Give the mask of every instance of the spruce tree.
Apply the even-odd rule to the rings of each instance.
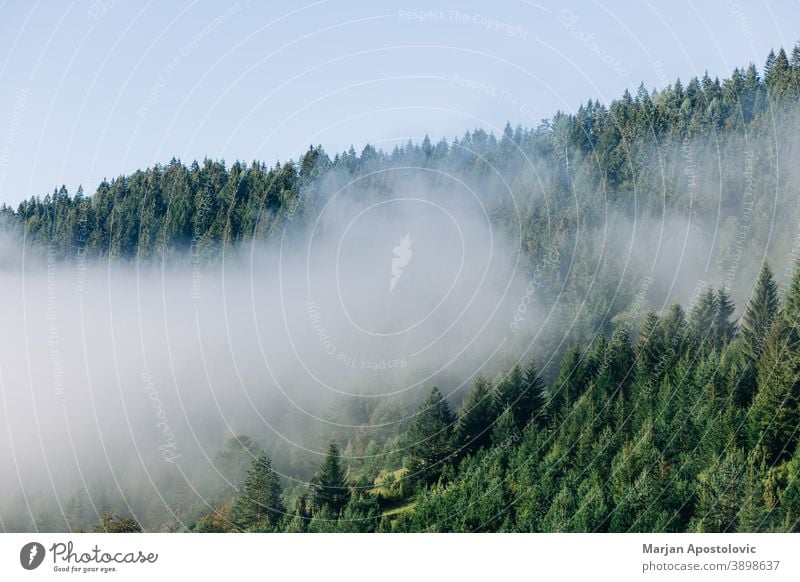
[[[792,342],[790,328],[780,316],[774,323],[765,344],[758,368],[757,391],[749,412],[751,447],[763,447],[767,456],[767,463],[771,465],[787,459],[793,454],[800,418],[798,404],[800,400],[800,364],[796,343]]]
[[[794,336],[800,337],[800,267],[798,267],[793,274],[785,300],[782,309],[783,317],[792,332]]]
[[[692,339],[695,344],[701,347],[707,347],[714,344],[714,333],[717,320],[717,299],[712,287],[707,287],[701,294],[697,302],[692,309],[690,315],[690,326]]]
[[[560,422],[568,413],[570,408],[577,400],[585,388],[586,374],[581,351],[578,346],[572,346],[561,360],[559,376],[549,393],[548,404],[548,414],[551,422]]]
[[[547,426],[546,391],[544,380],[542,379],[535,361],[532,357],[528,363],[523,376],[524,393],[522,401],[525,405],[519,408],[515,417],[515,421],[519,430],[524,430],[529,423],[539,427]]]
[[[724,288],[720,288],[716,295],[716,315],[713,327],[714,331],[714,349],[721,350],[729,343],[735,334],[736,328],[731,318],[735,310],[735,307],[728,294]]]
[[[252,463],[248,470],[242,487],[231,509],[231,521],[238,529],[250,531],[273,531],[280,521],[285,511],[281,496],[281,488],[278,476],[273,469],[271,460],[264,451],[260,451]]]
[[[315,514],[327,507],[332,516],[337,517],[342,509],[347,504],[349,497],[349,490],[341,462],[340,452],[335,442],[331,439],[325,459],[312,480],[313,506]]]
[[[492,430],[491,440],[493,446],[506,446],[519,438],[519,435],[514,420],[513,412],[510,407],[506,407],[499,416]]]
[[[473,388],[464,403],[455,429],[457,442],[462,453],[473,453],[490,443],[492,427],[495,419],[495,406],[491,386],[485,378],[479,376],[475,381]],[[514,389],[510,389],[512,393],[517,391]]]
[[[741,320],[739,334],[743,338],[746,355],[752,359],[757,360],[762,350],[764,340],[772,325],[778,310],[778,301],[777,288],[770,266],[765,262],[761,269],[754,289]]]
[[[531,421],[538,426],[546,426],[546,402],[545,385],[539,374],[535,361],[531,358],[523,372],[517,364],[510,372],[503,374],[494,391],[496,410],[501,412],[507,407],[511,409],[516,430],[521,433]]]
[[[438,389],[434,387],[420,405],[407,434],[407,448],[413,464],[412,470],[418,470],[427,480],[435,477],[442,469],[442,463],[454,452],[453,433],[455,418],[449,406]]]

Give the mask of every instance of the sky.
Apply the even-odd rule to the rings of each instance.
[[[44,195],[64,183],[72,194],[80,183],[89,194],[101,181],[173,159],[278,160],[296,159],[312,144],[322,144],[330,154],[369,143],[388,150],[409,140],[452,138],[476,127],[500,134],[506,122],[533,127],[559,110],[571,112],[591,98],[607,102],[643,83],[650,90],[706,72],[724,79],[734,67],[754,62],[760,67],[771,47],[792,47],[799,39],[800,1],[757,2],[721,0],[702,2],[560,2],[517,0],[486,2],[304,0],[256,2],[89,0],[0,1],[0,202],[15,205],[31,195]]]

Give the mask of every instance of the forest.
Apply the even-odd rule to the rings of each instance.
[[[318,435],[324,458],[293,473],[287,445],[241,434],[221,442],[214,460],[231,483],[186,503],[187,491],[165,491],[166,507],[137,521],[115,499],[105,499],[101,522],[93,523],[84,501],[73,498],[71,529],[99,531],[294,532],[800,532],[800,372],[800,175],[795,162],[800,156],[800,47],[769,53],[761,71],[752,63],[721,81],[707,74],[654,91],[641,86],[608,104],[591,99],[572,113],[560,112],[533,129],[507,124],[499,136],[479,128],[452,140],[410,142],[387,153],[371,146],[332,155],[315,144],[300,159],[274,163],[176,160],[102,182],[93,194],[63,188],[0,210],[3,230],[26,251],[27,261],[55,257],[72,265],[86,260],[117,265],[212,264],[260,244],[273,244],[287,232],[298,240],[307,235],[332,192],[346,191],[363,202],[391,197],[411,167],[428,188],[442,187],[454,176],[486,201],[493,226],[515,241],[526,277],[543,283],[535,298],[566,325],[550,330],[501,369],[475,375],[464,397],[434,385],[400,404],[399,421],[386,430],[327,431]],[[691,225],[675,237],[677,249],[705,266],[699,276],[676,283],[655,270],[649,260],[631,260],[629,251],[672,221]],[[371,425],[387,411],[373,400],[346,414],[356,424]],[[692,247],[696,237],[713,239],[707,256]]]

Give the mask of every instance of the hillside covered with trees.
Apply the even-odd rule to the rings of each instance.
[[[379,200],[397,190],[410,167],[431,187],[447,184],[455,176],[490,200],[492,222],[517,242],[527,274],[556,256],[537,301],[557,305],[556,315],[574,323],[560,336],[542,340],[556,358],[547,366],[528,354],[494,377],[478,377],[463,402],[450,402],[433,386],[421,402],[408,403],[409,419],[398,430],[378,437],[331,434],[326,455],[308,484],[282,478],[272,462],[279,457],[242,434],[222,445],[217,459],[237,477],[237,487],[216,491],[211,508],[195,503],[184,521],[190,531],[372,532],[451,531],[800,531],[800,272],[797,268],[800,178],[795,161],[800,158],[800,47],[770,53],[761,72],[752,64],[721,81],[708,75],[652,92],[643,87],[606,105],[592,99],[571,114],[559,113],[535,128],[507,125],[499,137],[478,128],[453,141],[427,139],[385,152],[369,146],[330,156],[319,146],[312,146],[299,160],[272,164],[204,160],[186,165],[178,160],[103,182],[92,195],[61,189],[1,210],[4,227],[30,254],[126,263],[188,262],[194,254],[210,262],[289,230],[302,236],[331,192],[346,190],[363,200]],[[595,243],[608,224],[658,224],[677,216],[714,235],[714,252],[702,284],[688,304],[675,303],[658,310],[636,303],[641,281],[651,270]],[[145,529],[169,529],[154,520]]]

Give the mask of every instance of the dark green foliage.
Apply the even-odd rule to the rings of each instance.
[[[561,361],[559,376],[555,384],[549,391],[548,410],[548,415],[553,422],[560,422],[571,407],[586,387],[586,379],[582,353],[578,346],[572,346]]]
[[[778,311],[778,301],[777,288],[770,266],[765,262],[761,269],[754,289],[741,320],[739,333],[744,341],[743,347],[747,356],[754,360],[758,359],[761,353],[764,341],[773,323]]]
[[[765,343],[763,353],[759,362],[758,389],[751,407],[749,417],[751,436],[751,444],[764,450],[769,464],[777,463],[790,457],[794,449],[794,444],[800,425],[800,411],[797,406],[800,401],[800,364],[797,341],[793,341],[791,330],[782,317],[778,317],[773,324]]]
[[[231,520],[234,526],[242,530],[263,532],[273,531],[283,517],[285,511],[281,498],[281,488],[278,476],[273,469],[271,460],[263,450],[256,457],[251,464],[241,489],[231,509]]]
[[[540,427],[547,425],[547,412],[546,408],[547,400],[545,384],[540,375],[534,360],[530,359],[524,371],[518,366],[514,366],[509,372],[502,374],[500,379],[495,388],[494,394],[496,411],[502,411],[508,408],[511,412],[514,426],[517,432],[521,434],[530,423]]]
[[[747,468],[744,455],[741,451],[736,450],[717,460],[707,471],[700,475],[700,482],[697,516],[696,531],[716,532],[736,531],[741,510],[741,503],[746,483],[746,474]]]
[[[326,456],[322,464],[312,480],[313,503],[313,510],[315,515],[325,508],[333,518],[338,517],[341,511],[347,503],[350,495],[344,469],[341,464],[340,452],[335,442],[330,441]]]
[[[661,222],[666,213],[695,217],[702,226],[714,226],[721,259],[713,280],[746,255],[736,246],[745,207],[748,211],[748,247],[784,253],[788,238],[773,233],[774,197],[796,195],[776,182],[774,168],[794,163],[792,148],[774,148],[775,128],[793,137],[799,128],[800,48],[770,54],[762,79],[755,65],[736,70],[722,82],[706,76],[650,93],[643,87],[606,105],[592,99],[573,114],[559,113],[533,130],[508,125],[499,138],[478,128],[453,141],[411,143],[387,153],[367,145],[359,155],[353,148],[330,159],[320,147],[312,147],[296,162],[277,164],[171,163],[103,182],[91,196],[71,195],[63,188],[0,211],[3,224],[35,253],[51,247],[61,257],[93,256],[123,260],[182,261],[193,251],[210,258],[249,241],[270,239],[291,223],[302,229],[334,190],[362,180],[366,193],[379,199],[399,186],[377,170],[425,167],[473,181],[491,195],[508,187],[493,177],[498,172],[520,195],[514,205],[497,204],[491,224],[519,237],[522,263],[528,266],[542,305],[558,305],[560,321],[571,323],[544,342],[555,355],[541,375],[533,363],[504,372],[493,387],[478,379],[456,417],[436,387],[412,415],[402,407],[396,418],[411,416],[410,423],[371,441],[355,436],[347,442],[352,494],[334,442],[309,488],[298,484],[287,498],[295,510],[285,516],[279,480],[263,452],[249,466],[240,495],[195,521],[194,531],[623,531],[800,531],[800,270],[794,274],[781,309],[777,284],[768,265],[759,261],[760,275],[737,325],[729,293],[741,296],[753,265],[741,264],[738,278],[701,289],[687,314],[679,304],[648,313],[649,299],[637,304],[627,257],[603,256],[591,232],[615,230],[610,215]],[[688,188],[686,146],[697,160],[712,157],[723,190]],[[256,447],[241,437],[227,443],[218,460],[223,473],[240,476]],[[754,149],[751,195],[742,183],[742,149]],[[101,531],[139,527],[105,513]],[[78,499],[68,505],[69,519],[87,519]],[[800,216],[791,206],[779,222],[795,225]],[[536,192],[547,192],[546,213]]]
[[[349,501],[342,512],[339,521],[338,531],[355,533],[360,532],[375,532],[380,522],[381,513],[379,505],[374,495],[358,493],[351,496]]]
[[[435,478],[443,469],[442,464],[449,459],[454,450],[453,433],[456,420],[449,406],[435,386],[420,405],[407,434],[407,450],[412,462],[411,472],[417,472],[429,480]]]
[[[474,385],[463,405],[455,430],[455,438],[462,453],[473,453],[490,443],[493,425],[496,415],[491,386],[485,378],[479,377],[475,380]],[[521,375],[517,374],[517,377],[504,380],[500,382],[510,384],[516,381],[521,382]],[[513,389],[506,389],[507,393]]]
[[[797,442],[800,437],[800,345],[788,321],[791,303],[788,299],[764,341],[755,382],[755,397],[751,407],[735,398],[742,369],[747,369],[747,358],[731,328],[732,306],[725,293],[704,290],[687,323],[681,308],[673,304],[663,316],[646,315],[637,346],[630,346],[623,331],[607,342],[601,336],[585,357],[574,347],[563,356],[559,376],[554,380],[549,404],[561,420],[546,427],[530,426],[519,440],[516,436],[512,409],[507,406],[497,420],[490,448],[485,448],[458,468],[445,484],[431,487],[417,496],[414,512],[397,521],[404,530],[475,531],[491,523],[501,531],[797,531],[800,527],[800,474]],[[490,512],[504,502],[509,503],[498,518]],[[629,374],[636,353],[638,361],[636,375]],[[573,382],[571,373],[577,371],[583,382]],[[556,390],[567,386],[563,398]]]

